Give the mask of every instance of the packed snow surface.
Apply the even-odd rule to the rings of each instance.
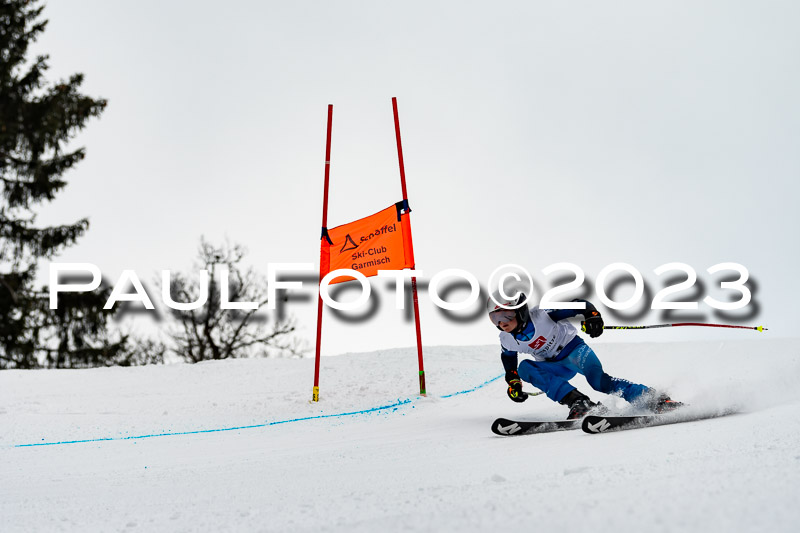
[[[737,415],[601,435],[587,435],[579,430],[509,438],[492,435],[489,425],[497,417],[556,420],[564,417],[567,409],[540,395],[518,405],[506,398],[498,347],[425,347],[428,396],[419,397],[416,349],[408,348],[322,358],[320,402],[310,403],[314,362],[307,359],[240,360],[132,368],[0,372],[0,530],[6,533],[21,531],[483,531],[501,529],[536,531],[797,531],[800,515],[797,496],[800,483],[800,352],[798,340],[745,340],[738,333],[725,342],[594,345],[607,373],[666,390],[700,412],[736,409]],[[593,392],[580,375],[571,382],[615,410],[631,411],[623,400]]]

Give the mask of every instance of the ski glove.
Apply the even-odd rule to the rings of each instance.
[[[604,322],[599,312],[594,309],[585,311],[584,316],[584,320],[581,324],[583,330],[592,338],[597,337],[603,333],[604,329]]]
[[[505,379],[509,386],[507,390],[507,394],[512,401],[519,403],[524,402],[528,397],[527,393],[522,391],[522,383],[516,370],[506,372]]]

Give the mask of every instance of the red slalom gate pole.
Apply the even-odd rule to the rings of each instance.
[[[420,394],[425,397],[426,393],[425,379],[419,315],[418,293],[417,289],[416,276],[412,276],[411,280],[413,299],[413,304],[416,332],[417,349],[418,353],[419,375]],[[397,147],[402,193],[403,200],[406,206],[408,206],[408,198],[406,186],[404,164],[401,140],[398,110],[396,97],[392,97],[392,102],[395,128]],[[413,255],[413,239],[409,238],[409,243]],[[410,225],[410,214],[408,214],[409,236],[411,236]],[[415,270],[415,263],[410,269]]]
[[[324,179],[323,211],[322,218],[322,232],[320,240],[320,284],[324,276],[323,271],[323,239],[329,239],[327,232],[327,213],[330,167],[331,140],[332,126],[333,105],[328,105],[327,124],[327,132],[325,162]],[[312,401],[319,402],[319,381],[321,354],[321,341],[323,305],[323,301],[321,297],[321,292],[318,292],[318,304],[315,360],[314,383],[312,397]]]

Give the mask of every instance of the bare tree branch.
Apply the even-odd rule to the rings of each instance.
[[[257,315],[259,309],[245,309],[239,310],[223,309],[220,294],[220,272],[223,268],[228,270],[228,295],[231,302],[257,302],[259,308],[267,303],[267,283],[263,276],[251,268],[245,268],[242,264],[247,252],[243,246],[227,242],[220,246],[215,246],[201,238],[195,266],[197,270],[207,270],[209,274],[209,292],[206,306],[190,311],[176,311],[172,314],[180,324],[170,332],[173,353],[185,361],[194,363],[202,360],[281,355],[302,356],[306,350],[301,341],[291,336],[296,328],[294,319],[283,320],[270,325]],[[200,292],[200,281],[182,273],[173,273],[170,290],[175,301],[185,303],[196,301]]]

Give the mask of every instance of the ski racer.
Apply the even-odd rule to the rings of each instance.
[[[525,294],[521,293],[516,299],[502,298],[499,291],[488,299],[487,310],[494,325],[500,330],[501,360],[506,371],[507,393],[510,399],[516,402],[524,402],[528,395],[522,391],[522,380],[532,384],[553,400],[569,407],[568,420],[580,419],[590,412],[600,414],[607,411],[601,404],[593,402],[568,382],[578,373],[583,374],[593,389],[606,394],[618,394],[627,401],[658,413],[670,411],[683,404],[674,401],[665,393],[606,374],[596,354],[577,334],[577,330],[567,319],[582,315],[583,330],[593,338],[602,334],[604,322],[595,306],[584,300],[572,300],[586,303],[586,310],[561,309],[557,310],[542,310],[538,306],[528,309]],[[525,359],[518,364],[518,354],[529,355],[532,359]]]

